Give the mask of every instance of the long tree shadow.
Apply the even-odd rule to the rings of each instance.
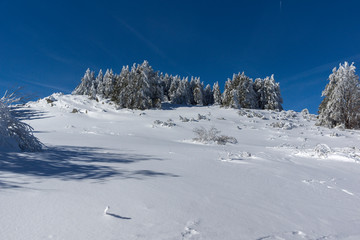
[[[11,112],[17,119],[22,120],[32,120],[41,119],[50,118],[53,116],[46,116],[46,112],[41,111],[32,109],[31,108],[27,108],[21,105],[14,105],[16,106],[11,106]]]
[[[136,154],[121,154],[104,152],[105,149],[98,148],[61,146],[63,147],[58,147],[50,148],[42,152],[30,153],[4,152],[0,153],[0,173],[8,173],[47,178],[55,178],[65,180],[84,180],[89,179],[100,180],[104,180],[116,177],[121,178],[131,178],[142,179],[146,177],[177,177],[177,175],[169,173],[149,170],[128,170],[124,169],[124,165],[141,161],[152,160],[163,160],[151,156]],[[0,179],[0,188],[13,188],[19,186],[12,183],[8,183]]]

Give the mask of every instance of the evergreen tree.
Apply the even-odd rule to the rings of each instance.
[[[254,89],[257,94],[257,101],[258,107],[261,109],[276,110],[281,110],[283,109],[281,104],[283,103],[281,96],[279,83],[275,83],[274,75],[271,75],[271,77],[267,77],[264,79],[259,79],[261,78],[256,79],[254,85]]]
[[[103,92],[104,92],[103,74],[102,70],[100,68],[98,75],[95,80],[97,87],[97,93],[95,93],[101,96],[105,95],[104,94]]]
[[[214,94],[212,90],[210,85],[208,84],[207,84],[204,91],[204,98],[203,102],[205,106],[214,104],[214,97],[213,93]]]
[[[110,98],[113,92],[115,83],[115,76],[112,69],[108,70],[108,68],[103,78],[102,84],[100,89],[98,89],[99,94],[100,94],[105,98]]]
[[[194,84],[195,85],[191,86],[192,94],[193,101],[192,99],[191,104],[196,105],[204,105],[204,100],[203,102],[204,97],[204,93],[203,92],[204,86],[202,82],[200,82],[200,78],[194,78]],[[192,79],[193,81],[193,78]]]
[[[274,79],[274,75],[271,75],[271,77],[266,77],[264,80],[264,90],[263,88],[265,101],[264,105],[264,109],[275,110],[283,110],[282,105],[283,101],[281,97],[279,83],[276,83]]]
[[[165,75],[161,74],[160,77],[161,85],[163,89],[164,99],[164,101],[170,101],[170,90],[172,82],[174,77],[171,74],[170,76],[166,73]]]
[[[225,88],[223,96],[222,101],[223,106],[229,107],[240,108],[240,107],[247,108],[258,108],[257,100],[257,96],[253,88],[253,83],[252,79],[248,77],[243,73],[239,74],[234,74],[232,80],[228,79],[225,85]]]
[[[179,76],[175,76],[172,81],[168,92],[170,102],[174,104],[180,104],[179,99],[179,97],[177,93],[177,89],[178,89],[180,85],[180,81],[181,81]]]
[[[260,78],[256,78],[258,79],[255,79],[253,86],[255,92],[257,96],[257,104],[260,110],[261,109],[265,109],[266,100],[265,95],[263,89],[264,91],[264,80]]]
[[[222,103],[221,93],[218,82],[215,82],[213,86],[213,96],[214,104],[219,105],[223,104]]]
[[[353,62],[350,66],[347,61],[343,64],[339,64],[339,69],[334,68],[332,73],[329,77],[329,82],[326,86],[324,91],[322,92],[323,100],[319,107],[319,117],[318,124],[330,127],[334,127],[343,124],[347,128],[360,128],[360,88],[359,77],[355,73],[355,67]]]
[[[221,98],[222,106],[227,107],[231,107],[232,105],[233,95],[233,91],[232,93],[233,88],[232,83],[230,79],[228,79],[225,83],[225,88]]]
[[[255,109],[258,108],[257,99],[257,97],[253,87],[253,80],[245,75],[244,73],[235,76],[235,78],[233,81],[236,85],[237,94],[238,98],[238,103],[234,103],[234,104],[238,104],[240,107],[245,108]]]
[[[92,96],[92,93],[93,83],[95,80],[94,76],[94,72],[90,71],[90,69],[88,68],[85,73],[83,79],[82,77],[81,82],[75,89],[72,93],[72,94],[77,95],[87,95]]]

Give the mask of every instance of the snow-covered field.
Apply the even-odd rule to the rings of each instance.
[[[117,110],[109,102],[90,100],[85,96],[77,96],[54,94],[50,98],[30,103],[20,110],[24,121],[34,127],[36,135],[48,148],[39,153],[0,152],[0,239],[6,240],[57,239],[68,240],[131,239],[217,239],[221,240],[242,239],[266,240],[277,239],[360,239],[360,135],[358,131],[324,128],[315,126],[314,116],[290,111],[276,112],[257,110],[250,111],[220,108],[216,106],[206,107],[178,107],[165,104],[162,110]],[[236,138],[239,143],[220,145],[213,142],[204,143],[192,140],[197,137],[193,130],[202,127],[209,129],[215,126],[224,135]],[[104,214],[105,206],[110,206],[108,214]]]

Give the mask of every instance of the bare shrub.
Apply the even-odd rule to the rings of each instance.
[[[237,140],[236,138],[224,135],[218,135],[222,131],[220,131],[214,127],[212,127],[208,130],[203,127],[199,127],[201,128],[196,128],[192,131],[198,136],[192,139],[199,142],[208,143],[215,142],[220,145],[224,145],[227,143],[237,144]]]

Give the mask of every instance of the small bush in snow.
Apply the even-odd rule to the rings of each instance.
[[[183,118],[180,114],[179,119],[183,122],[189,122],[190,120],[188,118],[184,117]]]
[[[267,119],[263,114],[253,111],[252,111],[248,109],[240,109],[238,112],[239,115],[241,116],[245,116],[249,118],[253,118],[256,117],[264,120],[268,120]]]
[[[329,146],[325,144],[318,144],[315,148],[314,150],[316,155],[321,158],[327,158],[329,153],[331,153],[331,150]]]
[[[287,130],[290,130],[294,128],[296,126],[293,123],[289,122],[277,121],[279,122],[274,122],[269,125],[275,128],[279,128]]]
[[[224,145],[227,143],[229,143],[236,144],[237,142],[236,138],[224,135],[217,135],[221,132],[219,130],[213,127],[212,127],[208,130],[207,130],[203,127],[199,127],[201,128],[196,128],[192,131],[198,136],[192,140],[205,143],[215,142],[220,145]]]
[[[204,115],[198,114],[198,118],[196,119],[201,120],[207,120],[207,117]]]
[[[302,110],[301,113],[304,118],[307,118],[305,117],[309,115],[309,110],[306,108]]]
[[[0,100],[0,149],[8,150],[12,150],[19,149],[25,151],[40,151],[44,145],[33,135],[33,128],[29,125],[20,121],[12,115],[10,108],[11,103],[18,102],[19,98],[16,98],[15,93],[7,95],[6,93]]]
[[[159,121],[161,120],[156,120],[154,121],[154,125],[158,125],[166,127],[172,127],[176,125],[175,122],[174,124],[172,119],[168,119],[167,122]]]

